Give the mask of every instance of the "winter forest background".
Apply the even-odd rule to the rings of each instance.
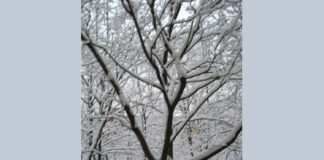
[[[242,19],[241,0],[82,0],[81,5],[82,30],[81,71],[81,160],[96,160],[125,159],[129,160],[148,159],[168,159],[183,160],[191,159],[238,160],[242,159],[242,143],[241,139],[242,123]]]

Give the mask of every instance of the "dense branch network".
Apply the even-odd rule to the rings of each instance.
[[[85,85],[82,101],[88,108],[84,112],[85,117],[95,117],[99,120],[94,121],[90,118],[85,118],[84,122],[89,127],[85,129],[85,137],[91,137],[84,146],[83,159],[103,159],[108,155],[142,156],[148,159],[176,159],[186,152],[190,153],[192,159],[207,159],[214,156],[231,156],[231,152],[225,152],[230,148],[241,145],[239,136],[242,129],[241,118],[241,51],[241,1],[210,0],[173,0],[157,1],[153,0],[139,1],[124,0],[118,1],[112,1],[99,0],[82,2],[82,29],[81,38],[83,43],[82,56],[83,77]],[[142,149],[142,154],[134,151],[133,147],[138,144]],[[126,139],[123,143],[117,144],[114,139]],[[118,136],[113,129],[120,130],[126,128]],[[117,147],[126,152],[112,152]],[[137,141],[130,140],[134,134]],[[241,157],[232,155],[233,159]],[[94,123],[100,123],[99,127]],[[219,132],[216,136],[213,132]],[[93,82],[89,85],[88,80]]]

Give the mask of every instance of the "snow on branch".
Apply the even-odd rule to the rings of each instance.
[[[104,50],[115,63],[121,68],[135,78],[147,84],[157,88],[160,89],[162,89],[162,86],[153,82],[153,81],[146,79],[143,78],[139,76],[134,73],[133,73],[117,61],[105,47],[95,43],[93,43],[93,45],[99,48]]]
[[[108,79],[112,85],[119,97],[121,103],[126,112],[128,117],[130,121],[132,131],[134,132],[140,142],[144,152],[147,158],[151,160],[155,159],[152,154],[144,137],[142,132],[141,131],[138,127],[134,114],[131,109],[122,89],[121,89],[114,76],[113,76],[104,62],[101,56],[98,52],[96,48],[94,46],[91,40],[90,40],[85,32],[82,32],[81,37],[83,41],[89,41],[86,44],[91,51],[94,55],[102,68],[104,71]],[[93,148],[90,149],[94,149],[94,146]]]
[[[203,98],[202,99],[198,104],[189,114],[186,118],[180,125],[181,126],[177,128],[175,134],[172,135],[171,142],[175,140],[175,139],[185,126],[189,121],[196,113],[201,107],[209,98],[211,96],[216,92],[225,84],[226,84],[226,82],[225,78],[223,78],[219,85],[209,92],[208,95],[207,95]]]
[[[233,129],[230,135],[224,140],[220,143],[216,145],[215,145],[210,149],[191,159],[192,160],[205,160],[212,157],[213,156],[222,151],[232,144],[235,141],[239,134],[242,130],[242,122],[240,121]]]

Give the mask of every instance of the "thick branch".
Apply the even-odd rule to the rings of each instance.
[[[109,56],[117,65],[118,66],[128,73],[132,76],[140,81],[141,81],[147,84],[157,88],[161,90],[162,88],[163,87],[158,84],[154,83],[154,82],[143,78],[133,73],[121,64],[110,54],[106,48],[100,45],[93,43],[91,43],[95,46],[104,50]]]
[[[134,132],[141,145],[146,157],[150,160],[154,160],[154,158],[147,144],[145,139],[136,122],[135,117],[124,94],[123,90],[120,87],[115,78],[110,72],[108,68],[105,64],[103,60],[97,50],[93,45],[90,39],[88,38],[87,37],[85,33],[83,32],[81,36],[82,40],[85,41],[89,41],[86,44],[89,48],[93,54],[95,56],[101,67],[107,76],[107,77],[109,81],[112,85],[119,97],[121,103],[123,107],[126,112],[130,122],[132,131]]]
[[[212,148],[195,157],[192,159],[190,160],[206,160],[219,153],[225,149],[233,143],[237,138],[239,134],[242,130],[242,122],[239,122],[237,126],[233,129],[232,133],[221,143],[212,147]]]

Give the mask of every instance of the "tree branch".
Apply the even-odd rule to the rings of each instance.
[[[130,121],[132,131],[134,132],[141,145],[145,155],[149,160],[153,160],[155,159],[152,154],[143,135],[141,131],[138,127],[135,117],[131,109],[122,89],[120,87],[115,78],[110,72],[108,68],[105,64],[103,60],[97,50],[93,45],[92,41],[88,38],[85,32],[82,32],[81,37],[82,41],[89,41],[86,44],[96,58],[99,63],[101,67],[104,71],[109,81],[112,85],[119,97],[121,103]]]
[[[212,148],[193,158],[190,160],[206,160],[217,154],[225,149],[233,143],[237,138],[239,134],[242,130],[242,122],[240,121],[234,128],[231,134],[221,143],[213,146]]]

